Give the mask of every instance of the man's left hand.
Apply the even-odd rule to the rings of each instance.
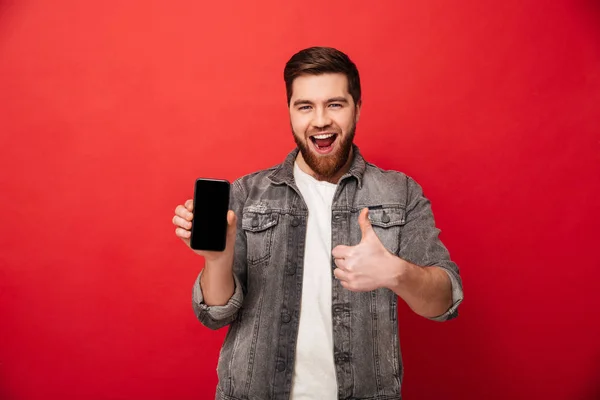
[[[368,208],[364,208],[360,213],[358,221],[362,234],[362,238],[359,244],[352,246],[337,245],[332,251],[335,263],[337,267],[334,271],[334,275],[340,282],[343,287],[352,291],[369,291],[384,287],[392,287],[405,269],[404,261],[390,253],[383,245],[377,236],[368,218]]]

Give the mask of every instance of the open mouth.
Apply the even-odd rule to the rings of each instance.
[[[333,149],[333,145],[336,140],[338,135],[334,133],[325,133],[311,136],[310,139],[314,145],[317,151],[322,154],[327,154]]]

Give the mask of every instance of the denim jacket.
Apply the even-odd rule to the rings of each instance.
[[[308,210],[294,181],[293,168],[298,149],[294,149],[280,165],[239,178],[232,184],[230,207],[238,217],[237,233],[233,271],[236,291],[224,306],[208,306],[204,303],[198,277],[193,286],[193,308],[200,322],[212,330],[230,325],[219,356],[217,371],[219,381],[215,398],[223,400],[252,399],[288,399],[291,390],[301,299],[304,252]],[[357,216],[362,208],[369,207],[369,217],[377,236],[390,252],[416,265],[442,267],[451,279],[453,304],[444,314],[431,319],[441,321],[456,317],[458,306],[463,299],[462,284],[457,265],[450,259],[448,251],[439,239],[430,205],[421,188],[413,179],[400,172],[383,170],[365,161],[354,144],[354,157],[349,171],[340,179],[332,204],[332,248],[338,245],[357,245],[362,238]],[[403,367],[398,334],[397,309],[398,296],[390,290],[383,288],[368,292],[353,292],[345,289],[333,275],[335,265],[332,257],[332,317],[334,341],[334,357],[339,399],[400,399]]]

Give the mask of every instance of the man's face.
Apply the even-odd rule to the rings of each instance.
[[[356,125],[360,111],[360,106],[356,106],[348,90],[348,82],[346,76],[340,73],[333,74],[306,75],[296,78],[293,83],[289,109],[290,113],[290,119],[294,138],[306,163],[319,178],[324,179],[330,178],[346,164],[350,153]]]

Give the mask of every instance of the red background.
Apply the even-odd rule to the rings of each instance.
[[[373,1],[286,2],[110,1],[0,1],[0,399],[210,399],[215,393],[217,355],[226,330],[208,331],[193,317],[190,288],[203,263],[175,237],[171,220],[175,206],[192,196],[194,177],[212,176],[230,179],[280,162],[292,147],[282,75],[284,63],[299,48],[327,44],[347,52],[360,67],[365,104],[355,139],[368,159],[382,167],[403,170],[422,184],[431,202],[444,241],[461,268],[466,294],[459,319],[439,325],[400,308],[401,341],[406,369],[403,391],[406,399],[600,399],[600,310],[598,239],[600,179],[600,5],[593,1]]]

